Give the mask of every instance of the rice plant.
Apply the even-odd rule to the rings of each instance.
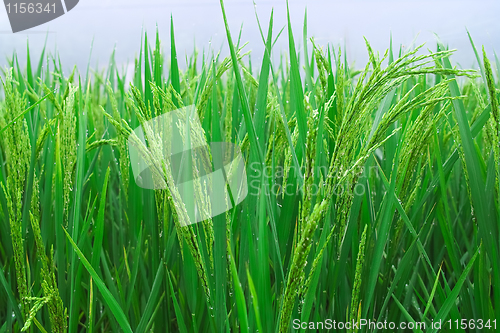
[[[454,52],[438,41],[433,51],[429,45],[395,48],[390,39],[383,54],[374,51],[366,40],[369,63],[357,69],[346,62],[346,50],[333,44],[321,46],[307,35],[307,19],[300,44],[289,24],[279,32],[271,15],[267,28],[259,25],[265,52],[257,70],[242,41],[234,39],[221,1],[230,54],[225,58],[213,50],[195,51],[182,67],[176,50],[173,18],[169,48],[162,44],[158,31],[152,40],[146,32],[140,44],[132,79],[111,57],[106,69],[75,68],[68,76],[58,55],[43,49],[34,67],[28,45],[26,60],[14,54],[1,76],[0,121],[0,332],[288,332],[329,330],[327,322],[404,322],[415,331],[495,331],[500,317],[500,129],[499,92],[500,61],[478,51],[470,38],[480,69],[458,69],[450,59]],[[165,185],[174,182],[176,168],[162,161],[163,141],[155,135],[154,119],[183,108],[195,111],[199,126],[186,117],[170,125],[188,142],[225,142],[240,146],[249,190],[245,200],[223,213],[191,224],[193,216],[212,206],[203,197],[207,184],[198,182],[181,194],[175,187],[143,188],[133,170],[132,148],[152,167],[152,179]],[[218,163],[214,149],[200,161],[189,160],[182,170],[189,175]],[[288,38],[287,56],[276,63],[274,44],[276,38]],[[349,332],[405,331],[376,326],[330,328]],[[144,140],[137,136],[137,128],[147,134]]]

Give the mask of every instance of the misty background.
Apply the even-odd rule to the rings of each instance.
[[[180,67],[185,68],[185,57],[191,55],[195,45],[200,52],[220,52],[224,56],[229,55],[219,1],[215,0],[120,0],[80,0],[79,4],[71,11],[55,20],[29,30],[12,34],[4,5],[0,9],[0,67],[6,67],[7,59],[16,51],[23,67],[26,60],[26,44],[28,40],[33,64],[37,61],[46,39],[48,49],[52,54],[59,53],[66,75],[75,64],[83,73],[88,62],[91,43],[94,38],[91,64],[93,68],[106,66],[112,51],[116,50],[115,58],[120,70],[133,71],[133,62],[140,49],[141,31],[147,31],[153,46],[156,24],[158,27],[167,64],[170,60],[170,16],[173,15],[176,43]],[[425,48],[436,50],[435,33],[452,49],[458,49],[452,59],[463,68],[476,66],[473,52],[465,28],[469,30],[478,49],[483,45],[493,61],[493,51],[500,52],[500,1],[367,1],[289,0],[290,12],[297,49],[302,50],[302,33],[305,10],[307,10],[309,37],[313,36],[318,45],[346,46],[348,62],[362,66],[368,59],[363,35],[369,40],[374,50],[383,54],[388,47],[391,34],[395,51],[402,45],[407,48],[417,35],[416,44],[427,43]],[[266,35],[271,9],[274,8],[274,37],[286,24],[286,1],[255,0],[256,5],[250,0],[225,0],[225,6],[234,41],[243,24],[241,40],[248,43],[244,50],[251,51],[254,72],[262,58],[264,49],[255,16],[256,10]],[[273,49],[274,58],[288,51],[288,38],[285,30]]]

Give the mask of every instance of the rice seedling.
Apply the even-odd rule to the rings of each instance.
[[[500,317],[500,179],[500,126],[498,58],[493,62],[471,42],[480,70],[454,68],[451,58],[454,52],[438,41],[435,51],[424,51],[423,45],[396,52],[390,39],[385,53],[377,54],[366,40],[369,62],[359,70],[346,62],[346,49],[332,44],[321,46],[307,35],[307,13],[299,49],[289,15],[286,30],[277,30],[271,13],[267,31],[258,23],[265,51],[257,70],[239,37],[236,41],[221,0],[229,57],[208,49],[188,56],[183,68],[175,46],[174,22],[172,17],[169,53],[156,32],[153,44],[146,33],[140,44],[133,77],[129,78],[112,56],[105,70],[75,69],[67,76],[57,55],[44,50],[33,68],[28,45],[27,60],[14,55],[9,67],[2,71],[0,107],[0,332],[223,332],[292,332],[329,329],[327,321],[346,322],[406,323],[416,331],[495,331]],[[168,125],[181,139],[174,143],[185,149],[217,141],[240,146],[248,194],[240,203],[229,181],[238,171],[236,162],[226,169],[224,153],[214,148],[196,158],[181,159],[179,165],[166,163],[164,153],[172,148],[160,135],[158,119],[165,115],[178,117]],[[151,179],[162,187],[145,188],[134,172],[135,154],[151,169]],[[223,170],[228,187],[198,180],[200,170]],[[214,202],[207,199],[207,187],[213,185],[215,196],[231,209],[209,218]],[[276,38],[288,39],[287,60],[274,61]],[[405,329],[370,326],[335,328],[331,330],[358,332]],[[194,178],[178,187],[171,187],[180,177]],[[199,215],[205,216],[200,223],[191,223]]]

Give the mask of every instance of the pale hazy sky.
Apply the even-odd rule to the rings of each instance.
[[[168,56],[169,50],[170,14],[174,17],[177,48],[183,60],[186,53],[191,53],[194,43],[200,49],[220,49],[225,43],[225,35],[219,1],[215,0],[178,1],[166,0],[82,0],[74,9],[58,19],[24,32],[12,34],[5,9],[0,6],[0,66],[5,66],[5,55],[11,55],[14,49],[19,52],[21,63],[25,57],[26,41],[28,37],[35,58],[39,53],[45,40],[46,33],[49,29],[48,46],[52,51],[57,47],[63,63],[67,69],[76,64],[83,70],[87,63],[91,40],[95,39],[91,65],[105,65],[116,44],[116,61],[121,64],[132,62],[139,49],[142,26],[153,36],[157,23],[163,41],[162,45]],[[305,10],[307,6],[309,35],[314,36],[318,44],[332,43],[337,46],[346,43],[348,59],[362,65],[367,59],[363,36],[371,42],[373,48],[383,53],[388,46],[391,32],[395,46],[408,45],[418,33],[417,44],[428,42],[428,48],[435,49],[434,33],[438,34],[443,41],[459,51],[453,59],[465,67],[473,66],[474,59],[465,28],[469,29],[477,46],[484,44],[490,55],[494,49],[500,54],[500,1],[333,1],[319,0],[315,1],[291,0],[290,7],[293,29],[297,43],[302,44],[302,27]],[[233,34],[236,39],[239,28],[243,24],[242,42],[250,42],[245,50],[253,50],[252,58],[257,64],[262,57],[263,48],[254,13],[253,0],[226,0],[226,9]],[[275,17],[274,31],[275,35],[286,23],[286,1],[255,0],[258,14],[266,32],[270,11],[274,7]],[[284,33],[274,48],[275,54],[287,50],[287,37]],[[223,46],[222,52],[227,54],[227,47]],[[184,61],[180,60],[181,67]]]

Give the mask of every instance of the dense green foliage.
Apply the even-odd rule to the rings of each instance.
[[[226,25],[230,56],[222,60],[217,54],[194,54],[187,59],[186,70],[179,70],[172,22],[170,53],[166,58],[158,34],[153,46],[145,34],[130,84],[112,56],[105,71],[76,70],[66,77],[59,57],[43,52],[35,68],[29,50],[25,61],[14,54],[2,76],[0,162],[0,333],[24,329],[30,332],[166,332],[269,332],[293,330],[292,319],[317,322],[329,318],[341,321],[364,319],[426,322],[428,332],[431,320],[500,319],[499,223],[500,219],[500,118],[498,102],[499,62],[495,56],[496,74],[485,54],[475,51],[481,71],[464,71],[452,67],[449,51],[439,43],[436,52],[424,52],[421,47],[393,50],[392,44],[382,57],[367,44],[370,62],[359,71],[346,63],[345,51],[330,45],[323,49],[307,38],[307,25],[304,21],[303,53],[298,54],[290,25],[279,38],[289,38],[288,60],[273,64],[271,50],[277,35],[271,15],[268,31],[261,34],[267,50],[258,70],[252,67],[250,54],[243,54],[240,41],[233,41]],[[183,226],[183,214],[174,208],[170,190],[147,190],[137,186],[131,171],[127,142],[130,131],[156,116],[184,106],[195,105],[207,140],[239,143],[246,161],[249,189],[248,197],[231,211],[198,224]]]

